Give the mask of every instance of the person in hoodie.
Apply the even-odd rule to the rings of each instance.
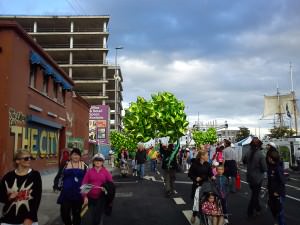
[[[269,206],[275,222],[275,224],[280,225],[285,225],[284,212],[283,204],[285,196],[285,179],[283,171],[283,167],[280,164],[280,157],[279,152],[275,150],[269,153],[268,158],[268,183],[267,188],[268,186],[269,202]]]
[[[259,215],[261,211],[261,207],[259,203],[259,195],[262,185],[264,177],[264,175],[267,171],[267,167],[265,157],[262,152],[261,149],[262,143],[257,137],[253,137],[253,138],[250,144],[250,150],[244,155],[243,159],[243,163],[247,165],[247,174],[246,174],[249,185],[251,192],[251,198],[248,205],[248,212],[247,210],[248,217],[253,217],[255,213]]]

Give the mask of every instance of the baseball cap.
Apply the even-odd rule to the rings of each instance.
[[[100,161],[100,160],[104,161],[105,159],[104,155],[100,153],[98,153],[93,156],[93,160],[95,160]]]
[[[266,145],[269,145],[276,149],[277,149],[277,145],[273,142],[270,142]]]

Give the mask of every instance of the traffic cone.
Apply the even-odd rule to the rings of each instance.
[[[240,174],[238,171],[236,178],[236,182],[235,186],[236,184],[236,189],[239,190],[241,189],[241,179]]]

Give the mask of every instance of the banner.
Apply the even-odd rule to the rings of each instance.
[[[108,144],[109,127],[110,125],[109,116],[110,110],[108,105],[92,105],[90,109],[89,124],[89,140],[91,141],[95,141],[99,144]]]

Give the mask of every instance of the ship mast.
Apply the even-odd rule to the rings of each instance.
[[[292,102],[293,104],[294,118],[295,127],[296,135],[298,135],[298,128],[297,119],[298,121],[297,116],[296,100],[295,94],[293,82],[293,80],[292,65],[290,61],[290,72],[291,86]]]
[[[279,127],[283,127],[283,121],[280,102],[280,97],[279,86],[277,82],[277,96],[278,110]]]

